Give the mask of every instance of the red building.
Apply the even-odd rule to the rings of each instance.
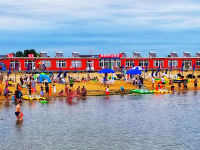
[[[37,69],[39,65],[39,62],[45,62],[46,69],[49,70],[56,71],[60,70],[60,65],[62,70],[75,70],[99,70],[103,68],[111,68],[115,69],[120,68],[123,66],[128,68],[132,68],[134,62],[135,67],[136,66],[140,66],[144,68],[146,68],[146,63],[149,69],[156,68],[158,68],[160,64],[163,68],[170,68],[170,67],[172,63],[173,68],[181,68],[183,63],[184,64],[184,68],[188,68],[188,69],[192,68],[193,64],[195,64],[195,68],[200,68],[200,52],[196,52],[196,57],[191,57],[190,53],[189,52],[185,52],[183,53],[183,57],[178,57],[177,53],[175,52],[171,52],[171,54],[166,57],[157,57],[155,52],[149,52],[149,57],[142,57],[139,52],[135,52],[133,53],[133,57],[127,57],[126,53],[124,52],[120,52],[120,54],[110,54],[88,55],[81,55],[80,56],[78,52],[73,52],[71,57],[64,57],[62,52],[56,52],[56,53],[55,57],[49,57],[46,52],[42,52],[40,53],[41,57],[34,57],[31,55],[28,57],[1,57],[0,61],[6,64],[8,70],[9,66],[11,66],[11,69],[21,70],[23,71],[27,70],[27,66],[29,66],[29,69]]]

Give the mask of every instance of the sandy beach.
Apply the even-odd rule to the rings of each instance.
[[[73,90],[76,90],[78,86],[82,87],[84,85],[88,92],[88,96],[94,96],[94,95],[98,96],[105,95],[105,90],[106,86],[102,85],[100,81],[96,82],[95,82],[91,80],[89,81],[83,82],[85,81],[78,82],[74,82]],[[136,89],[136,87],[131,84],[133,83],[126,83],[126,80],[122,79],[118,80],[115,80],[114,85],[109,85],[110,93],[111,95],[116,94],[121,94],[120,88],[123,87],[124,87],[125,91],[125,95],[126,94],[132,93],[130,91],[130,89]],[[152,87],[151,80],[151,76],[147,76],[147,73],[144,80],[144,85],[150,90],[155,89],[155,85],[153,89]],[[13,93],[15,92],[17,83],[21,83],[20,82],[19,80],[22,75],[21,73],[17,73],[16,76],[16,82],[13,83],[14,86],[13,87],[9,87],[9,90]],[[65,89],[65,84],[53,83],[48,84],[51,86],[54,84],[55,84],[57,92],[58,92]],[[79,74],[79,78],[86,77],[87,75],[87,73],[78,73],[80,74],[74,73],[69,73],[68,76],[72,76],[73,78],[77,78]],[[90,77],[92,78],[94,77],[98,77],[99,79],[105,75],[103,74],[99,75],[98,73],[90,73]],[[188,90],[194,90],[194,83],[190,82],[188,84]],[[40,84],[36,84],[36,88],[37,92],[33,94],[38,95],[39,95],[40,91]],[[22,91],[23,95],[28,95],[28,89],[26,88],[22,88]],[[165,89],[169,90],[171,89],[171,85],[169,85],[168,82],[165,86]],[[192,71],[187,71],[189,72],[183,72],[183,75],[186,77],[187,74],[192,73]],[[15,80],[15,75],[13,72],[9,77]],[[177,83],[174,83],[176,93],[178,90],[178,88]],[[194,74],[196,76],[200,74],[200,71],[195,71]],[[1,93],[0,100],[5,100],[4,96],[2,95]],[[178,73],[178,71],[174,71],[170,74],[174,75]],[[3,82],[3,84],[2,93],[5,87],[5,82]],[[198,85],[197,90],[200,90],[200,86],[199,87]],[[148,74],[152,73],[149,70]],[[113,74],[108,74],[108,76],[112,75]],[[6,78],[6,75],[4,75],[4,78]],[[144,75],[140,75],[143,77],[144,77]],[[56,75],[57,74],[53,75],[56,76]],[[198,81],[200,81],[199,78]],[[68,85],[69,87],[69,82]]]

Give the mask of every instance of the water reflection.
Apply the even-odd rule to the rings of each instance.
[[[16,120],[15,126],[17,131],[19,131],[20,132],[23,125],[23,120]]]

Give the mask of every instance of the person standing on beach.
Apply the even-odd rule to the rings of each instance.
[[[194,83],[195,90],[197,90],[197,86],[198,80],[196,79],[195,78]]]
[[[54,95],[56,98],[56,87],[57,86],[53,85]]]
[[[70,81],[70,86],[73,91],[73,85],[74,79],[73,81],[72,76],[69,81]]]
[[[20,108],[22,103],[22,101],[19,101],[18,106],[17,104],[15,114],[17,118],[18,121],[19,119],[23,120],[23,113],[22,113]]]
[[[107,89],[106,87],[105,91],[108,99],[109,97],[109,86],[107,86]]]
[[[31,95],[31,82],[29,82],[28,85],[29,95]]]
[[[184,89],[188,90],[187,85],[187,81],[185,81],[183,82],[184,86]]]
[[[34,78],[32,81],[32,86],[34,90],[35,91],[36,91],[35,82]]]

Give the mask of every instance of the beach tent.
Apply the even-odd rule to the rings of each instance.
[[[51,81],[49,77],[44,73],[41,73],[39,79],[40,84],[42,82],[46,79],[47,79],[48,83],[51,83]]]
[[[115,71],[111,69],[105,68],[106,69],[102,69],[97,73],[115,73]]]
[[[42,74],[36,74],[34,77],[34,78],[37,83],[37,78],[39,75],[39,81],[40,83],[44,81],[46,78],[48,82],[48,83],[52,83],[50,79],[45,73],[40,73]]]

